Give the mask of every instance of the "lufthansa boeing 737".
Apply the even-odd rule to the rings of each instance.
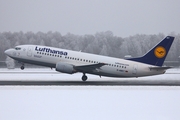
[[[23,71],[24,67],[24,63],[26,63],[44,66],[54,68],[59,72],[71,74],[79,72],[83,73],[82,78],[83,81],[86,81],[87,79],[86,73],[91,74],[102,76],[115,77],[138,77],[156,75],[165,73],[167,69],[172,68],[170,67],[166,67],[162,66],[175,37],[169,36],[167,36],[161,41],[151,49],[151,50],[141,57],[136,58],[124,59],[110,57],[92,54],[74,51],[45,46],[35,45],[21,45],[17,46],[14,48],[6,50],[5,53],[7,55],[15,60],[19,61],[22,65],[21,68]]]

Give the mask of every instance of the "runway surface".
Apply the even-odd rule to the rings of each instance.
[[[12,85],[21,86],[180,86],[180,69],[176,69],[168,71],[167,73],[162,75],[145,77],[135,78],[118,78],[104,77],[100,78],[99,76],[91,75],[86,75],[88,76],[88,80],[84,83],[81,79],[82,75],[81,73],[74,74],[72,75],[62,74],[53,70],[45,69],[28,69],[21,71],[23,70],[15,69],[11,70],[5,69],[1,69],[0,72],[0,86],[14,86]]]
[[[75,86],[180,86],[180,81],[173,80],[169,81],[139,81],[133,80],[131,81],[85,81],[87,82],[79,81],[0,81],[0,86],[14,86],[12,85],[21,86],[72,86],[70,85]]]

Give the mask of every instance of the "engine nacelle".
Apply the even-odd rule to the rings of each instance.
[[[73,67],[73,65],[65,63],[58,62],[57,64],[56,62],[56,71],[64,73],[72,74],[76,72]]]

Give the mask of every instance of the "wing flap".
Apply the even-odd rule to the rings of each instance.
[[[99,63],[97,64],[93,64],[80,66],[74,66],[74,70],[75,69],[80,72],[90,72],[94,70],[98,69],[103,66],[108,64],[104,63]]]

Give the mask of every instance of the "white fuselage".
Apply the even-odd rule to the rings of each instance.
[[[166,71],[164,70],[152,70],[148,67],[154,67],[154,66],[138,62],[136,62],[128,60],[116,58],[104,56],[92,54],[80,52],[68,50],[56,48],[44,46],[34,45],[19,45],[21,46],[17,46],[22,49],[9,49],[9,50],[5,52],[11,57],[16,60],[21,62],[39,65],[55,68],[56,67],[56,63],[60,62],[69,64],[75,66],[83,66],[96,64],[100,63],[104,63],[107,65],[104,65],[91,72],[87,73],[103,76],[116,77],[137,77],[153,75],[162,74]]]

